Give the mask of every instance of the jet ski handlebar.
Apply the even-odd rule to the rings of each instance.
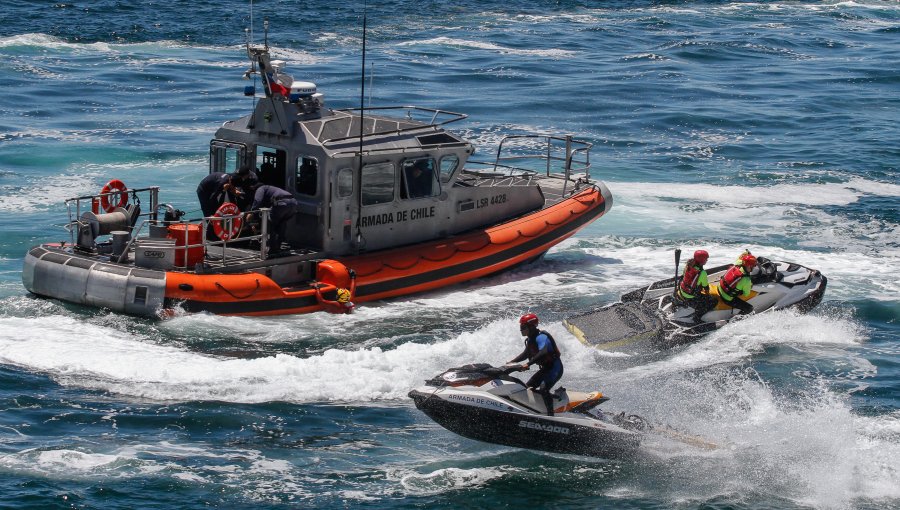
[[[515,372],[524,371],[528,369],[521,364],[515,363],[506,364],[501,366],[497,368],[505,374],[509,374]]]

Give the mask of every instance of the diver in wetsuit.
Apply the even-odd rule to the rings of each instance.
[[[560,352],[554,340],[550,334],[537,328],[538,324],[538,317],[531,312],[520,317],[520,331],[525,338],[525,348],[522,353],[507,363],[511,364],[527,360],[520,368],[526,370],[535,363],[541,368],[527,381],[526,386],[543,396],[549,417],[553,415],[553,405],[550,390],[561,378],[564,371],[560,356]]]

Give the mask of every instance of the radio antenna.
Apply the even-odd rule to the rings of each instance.
[[[364,4],[363,27],[361,69],[361,78],[359,130],[359,149],[357,189],[357,214],[356,225],[357,241],[354,248],[358,253],[362,239],[361,227],[362,205],[361,201],[362,191],[362,176],[364,137],[365,85],[365,68],[366,46],[367,22],[367,0]]]

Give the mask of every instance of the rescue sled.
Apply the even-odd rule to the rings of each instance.
[[[625,351],[653,351],[692,342],[732,321],[746,316],[722,302],[718,295],[717,283],[730,267],[730,264],[707,269],[711,294],[720,299],[715,308],[698,317],[693,307],[675,297],[676,278],[657,281],[644,288],[636,289],[621,296],[622,301],[564,319],[565,327],[585,344],[602,350]],[[822,301],[828,279],[818,271],[795,263],[771,260],[759,256],[757,266],[751,271],[752,291],[747,301],[752,305],[754,314],[789,308],[804,312],[809,311]]]

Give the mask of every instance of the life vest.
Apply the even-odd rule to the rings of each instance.
[[[699,290],[699,279],[702,271],[703,270],[692,263],[687,263],[680,285],[680,289],[683,295],[693,296],[696,295]]]
[[[542,334],[547,336],[551,347],[550,351],[539,359],[535,360],[535,363],[542,367],[553,363],[557,359],[561,358],[561,353],[552,335],[546,331],[540,330],[534,338],[529,337],[525,339],[526,347],[532,356],[536,354],[539,351],[536,340],[537,336]]]
[[[724,292],[729,297],[733,298],[735,295],[737,286],[740,281],[745,275],[743,270],[743,266],[738,266],[736,265],[731,267],[719,281],[719,286],[720,294]]]

